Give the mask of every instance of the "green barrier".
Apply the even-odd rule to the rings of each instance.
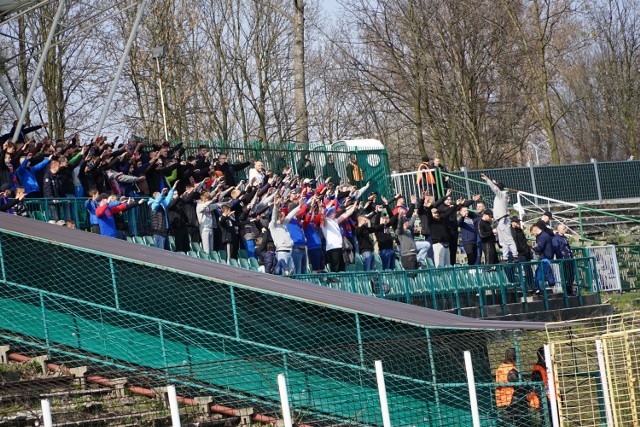
[[[485,318],[485,308],[489,305],[503,305],[503,315],[509,314],[506,309],[508,303],[522,302],[526,312],[529,303],[525,296],[532,291],[537,271],[542,265],[541,260],[523,263],[508,263],[491,266],[472,266],[460,265],[437,268],[426,268],[417,270],[373,271],[295,275],[296,279],[349,292],[378,297],[413,304],[417,304],[438,310],[450,310],[462,315],[463,308],[478,307],[480,316]],[[556,285],[562,294],[562,308],[583,305],[583,294],[591,293],[595,277],[595,259],[591,257],[579,257],[571,259],[552,260],[551,264],[555,270]],[[577,294],[575,302],[571,301],[567,291],[567,284],[570,279]],[[547,311],[550,307],[548,291],[542,286],[542,300]]]

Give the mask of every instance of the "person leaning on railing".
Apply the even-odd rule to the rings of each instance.
[[[563,224],[559,224],[556,228],[556,232],[552,239],[552,244],[555,258],[562,260],[571,260],[573,256],[568,239],[565,234],[567,231],[567,227]],[[573,262],[565,261],[560,266],[561,272],[562,272],[567,294],[568,296],[572,296],[576,295],[574,288],[575,271]]]

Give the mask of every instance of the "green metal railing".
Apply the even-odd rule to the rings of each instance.
[[[470,425],[470,413],[462,351],[472,351],[483,417],[490,426],[496,414],[493,392],[496,386],[493,375],[506,346],[518,348],[519,359],[533,365],[541,337],[512,330],[466,330],[424,326],[320,304],[262,290],[111,255],[76,246],[53,242],[44,237],[30,237],[0,228],[0,339],[45,349],[54,357],[59,353],[76,355],[79,359],[122,366],[150,368],[178,385],[197,386],[213,395],[234,396],[268,412],[277,406],[276,374],[286,373],[292,407],[301,423],[309,420],[381,426],[373,361],[383,359],[393,425],[404,426],[423,424],[449,426]]]
[[[489,305],[501,305],[502,311],[500,315],[510,314],[508,303],[523,303],[524,313],[529,310],[530,301],[526,297],[527,293],[532,293],[537,271],[542,265],[541,260],[523,263],[500,264],[493,266],[471,266],[461,265],[439,268],[429,268],[416,270],[353,272],[299,275],[293,276],[297,279],[320,285],[360,294],[395,300],[409,304],[420,305],[438,310],[449,310],[462,315],[466,308],[478,308],[478,317],[491,317],[497,314],[486,312]],[[583,296],[592,292],[593,283],[597,283],[597,272],[594,257],[584,257],[571,259],[550,261],[556,281],[556,291],[562,293],[562,306],[553,309],[583,306]],[[543,283],[541,298],[544,310],[550,310],[550,294]],[[567,294],[567,280],[571,280],[578,292],[574,302]],[[600,302],[599,291],[596,291],[598,302]]]
[[[365,178],[358,186],[362,186],[367,182],[371,183],[370,190],[390,198],[393,191],[390,178],[390,171],[388,153],[386,149],[349,146],[343,143],[336,143],[329,146],[321,143],[303,144],[291,142],[235,141],[209,140],[196,140],[188,142],[185,147],[187,155],[197,155],[200,146],[206,147],[211,153],[213,158],[222,153],[227,154],[229,163],[245,162],[254,159],[263,161],[266,169],[279,174],[284,167],[290,167],[303,178],[313,179],[320,175],[324,175],[324,169],[330,155],[334,156],[336,170],[341,181],[347,182],[347,175],[346,168],[351,155],[355,155]],[[246,180],[249,169],[235,173],[237,180]],[[307,156],[312,162],[312,166],[304,169],[304,160]]]

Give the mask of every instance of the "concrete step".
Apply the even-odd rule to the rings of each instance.
[[[492,317],[485,318],[488,320],[525,321],[548,322],[554,322],[571,320],[605,316],[613,314],[613,307],[609,304],[599,304],[579,307],[575,307],[557,310],[531,312]]]
[[[565,308],[564,294],[548,294],[548,311],[541,296],[526,295],[526,304],[523,300],[521,292],[518,296],[519,302],[514,302],[506,304],[499,304],[485,305],[482,310],[479,305],[462,307],[460,314],[467,317],[480,318],[494,318],[506,316],[512,316],[541,312],[552,312],[582,307],[599,306],[598,294],[590,294],[582,295],[582,301],[576,296],[567,298],[567,308]],[[445,311],[457,314],[457,309],[450,309]]]

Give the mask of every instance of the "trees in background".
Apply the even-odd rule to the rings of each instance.
[[[158,78],[163,82],[170,139],[185,140],[333,141],[348,138],[379,138],[389,149],[392,166],[399,170],[412,170],[419,155],[440,156],[450,168],[521,165],[533,158],[532,146],[539,147],[542,161],[550,163],[624,158],[640,150],[640,0],[459,0],[451,3],[434,0],[341,0],[338,14],[328,15],[319,0],[223,0],[215,1],[158,0],[150,2],[140,32],[132,48],[105,131],[163,138]],[[68,0],[69,7],[47,60],[31,110],[31,118],[50,122],[54,138],[77,131],[91,134],[135,15],[135,7],[126,8],[116,0]],[[19,103],[24,96],[53,12],[47,5],[26,16],[3,24],[0,45],[5,62],[4,76]],[[158,70],[150,52],[158,45],[168,48]],[[7,128],[14,114],[0,98],[0,113]]]

